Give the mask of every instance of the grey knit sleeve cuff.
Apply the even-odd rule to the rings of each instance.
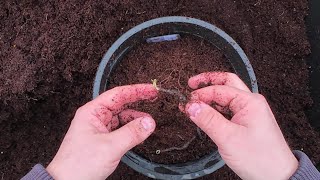
[[[296,171],[290,179],[291,180],[320,180],[320,174],[306,154],[300,151],[295,151],[293,152],[296,158],[298,159],[299,163],[298,169]]]
[[[24,176],[21,180],[53,180],[53,178],[51,176],[42,165],[38,164],[36,165],[35,165],[29,173]]]

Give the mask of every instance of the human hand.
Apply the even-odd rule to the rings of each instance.
[[[140,84],[117,87],[107,91],[78,109],[67,133],[56,155],[47,168],[47,170],[54,179],[75,179],[79,180],[84,179],[105,179],[115,170],[121,158],[126,152],[146,139],[155,129],[155,123],[149,114],[132,110],[123,110],[125,104],[141,100],[154,99],[157,95],[157,90],[151,85]],[[111,131],[119,125],[119,119],[121,123],[129,123],[114,131]],[[133,118],[136,120],[129,122]]]
[[[243,179],[252,179],[256,180],[265,179],[289,179],[294,173],[298,167],[298,162],[288,146],[269,106],[263,95],[251,93],[245,84],[239,79],[237,75],[230,73],[212,72],[214,73],[204,73],[191,78],[188,83],[191,88],[196,89],[202,83],[213,85],[193,91],[191,95],[191,100],[186,106],[186,110],[190,116],[191,120],[205,132],[215,143],[218,147],[219,152],[226,163],[237,175]],[[226,107],[231,111],[233,115],[230,121],[217,111],[223,112]],[[216,110],[207,104],[216,103]]]

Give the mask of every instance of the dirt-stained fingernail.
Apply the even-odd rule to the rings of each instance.
[[[192,104],[191,104],[187,110],[190,116],[192,117],[196,117],[201,111],[201,107],[199,103],[194,103]]]
[[[144,117],[141,121],[143,128],[147,131],[148,131],[154,128],[155,124],[154,125],[154,120],[152,118],[148,117]]]

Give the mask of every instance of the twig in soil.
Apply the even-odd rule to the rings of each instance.
[[[184,141],[184,138],[182,136],[178,135],[177,135],[180,139]]]
[[[188,148],[188,147],[192,141],[197,137],[195,136],[194,135],[191,139],[182,146],[180,147],[172,147],[162,150],[158,150],[157,149],[156,154],[160,154],[162,152],[168,152],[176,150],[181,151],[179,150],[183,150],[187,148]]]
[[[255,6],[260,5],[261,1],[262,0],[258,0],[254,5]]]
[[[180,82],[181,74],[181,70],[179,70],[178,75],[178,84],[180,87],[180,88],[184,89],[183,88]]]
[[[181,102],[185,102],[187,101],[187,97],[180,92],[180,91],[172,89],[165,89],[157,86],[157,79],[152,79],[154,80],[150,80],[152,81],[152,85],[154,86],[156,90],[164,92],[172,95],[175,96],[179,97],[179,101]]]
[[[32,98],[34,97],[25,96],[28,101],[33,100],[34,101],[38,101],[40,99]]]
[[[142,70],[143,66],[140,66],[139,70],[138,70],[137,74],[140,74],[141,70]]]
[[[55,94],[62,94],[60,92],[52,91],[50,91],[50,93]]]
[[[145,11],[141,12],[137,12],[136,14],[138,15],[145,14],[147,12]]]

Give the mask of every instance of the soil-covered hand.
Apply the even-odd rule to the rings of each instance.
[[[155,121],[148,114],[131,110],[126,110],[122,111],[125,104],[147,99],[153,99],[157,96],[157,92],[152,85],[141,84],[118,87],[112,89],[102,94],[92,101],[86,104],[78,109],[67,133],[61,145],[57,154],[47,168],[47,171],[56,179],[105,179],[114,171],[123,155],[129,150],[146,139],[155,129]],[[128,123],[119,129],[112,131],[119,123],[118,119],[124,123]],[[136,119],[130,122],[128,118],[134,117]]]
[[[191,100],[186,106],[186,110],[189,114],[192,121],[200,127],[216,144],[223,159],[229,167],[243,179],[289,179],[298,167],[298,162],[291,151],[287,144],[272,112],[265,98],[259,94],[251,93],[247,86],[234,74],[217,72],[215,73],[204,73],[191,78],[188,83],[191,88],[195,89],[202,84],[212,84],[210,86],[193,91],[191,95]],[[226,119],[221,113],[225,108],[226,107],[232,112],[232,116],[231,120]],[[217,110],[208,105],[214,103]]]

